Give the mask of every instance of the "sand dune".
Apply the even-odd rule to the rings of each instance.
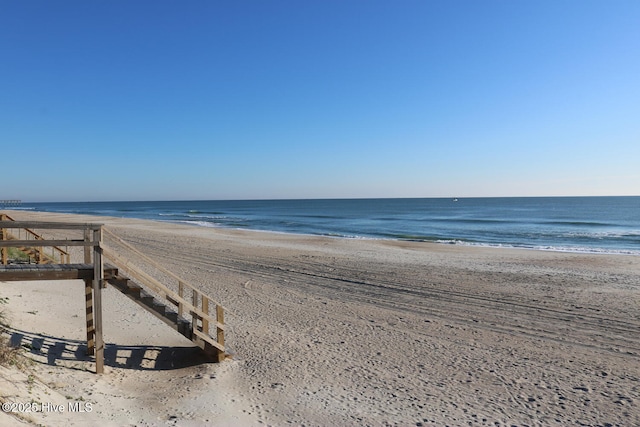
[[[105,292],[106,375],[93,375],[91,360],[83,356],[83,298],[81,282],[0,283],[0,296],[9,296],[10,334],[28,343],[43,342],[41,350],[32,350],[38,381],[67,400],[92,402],[92,412],[85,414],[46,415],[46,425],[82,425],[97,420],[115,425],[388,425],[640,425],[640,258],[632,256],[595,255],[465,247],[412,242],[339,239],[193,227],[137,220],[12,212],[16,219],[67,220],[104,223],[112,231],[220,301],[227,309],[227,343],[234,358],[218,365],[203,363],[192,344],[112,289]],[[15,394],[6,377],[0,379],[3,394]],[[56,294],[66,303],[54,303]]]

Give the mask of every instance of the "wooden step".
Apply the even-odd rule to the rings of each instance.
[[[109,283],[121,292],[129,297],[150,312],[158,317],[161,317],[163,321],[173,323],[177,330],[178,317],[177,313],[167,310],[167,306],[161,302],[157,300],[151,295],[146,292],[138,285],[127,278],[119,275],[114,278],[108,280]]]
[[[134,282],[133,282],[128,278],[119,275],[109,280],[109,283],[118,288],[121,292],[125,294],[134,296],[139,299],[142,289],[141,287]]]
[[[154,301],[153,295],[149,295],[146,291],[142,290],[140,293],[140,303],[150,309],[153,305],[153,301]]]
[[[208,355],[218,361],[225,357],[215,346],[207,341],[208,337],[204,335],[201,330],[197,331],[193,331],[193,325],[191,321],[182,317],[174,310],[174,306],[163,303],[147,292],[144,287],[120,273],[106,280],[112,285],[139,305],[185,337],[193,342],[201,348]]]
[[[179,317],[178,316],[177,323],[177,331],[187,338],[191,340],[193,339],[192,329],[191,322],[183,318]]]
[[[17,249],[35,260],[38,260],[39,255],[37,250],[35,248],[31,247],[18,247]],[[42,264],[51,264],[52,260],[46,255],[42,253],[42,257],[40,259],[39,263]]]
[[[169,308],[163,303],[159,301],[134,282],[127,278],[120,275],[115,278],[108,281],[113,286],[136,302],[152,314],[160,319],[186,337],[191,339],[192,335],[191,330],[191,322],[179,316],[177,312]]]
[[[165,306],[165,311],[164,316],[168,319],[177,324],[179,315],[178,314],[177,312],[172,310]]]

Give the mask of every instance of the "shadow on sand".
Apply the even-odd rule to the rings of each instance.
[[[199,347],[171,347],[135,345],[131,346],[105,343],[104,361],[105,365],[116,368],[140,370],[173,370],[203,364],[210,362]],[[5,333],[9,335],[10,344],[15,347],[22,347],[27,349],[33,354],[37,356],[36,361],[50,365],[66,365],[64,361],[71,365],[75,362],[94,362],[93,356],[87,355],[87,346],[85,341],[62,338],[19,330],[11,327],[4,327]]]

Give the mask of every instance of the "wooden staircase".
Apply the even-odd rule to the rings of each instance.
[[[47,264],[70,263],[70,257],[68,252],[56,246],[52,247],[51,255],[44,252],[42,246],[38,246],[38,241],[44,239],[32,230],[28,229],[23,229],[24,235],[28,240],[32,240],[34,244],[33,246],[17,246],[16,249],[17,249],[28,257],[30,264],[32,260],[37,264]],[[0,229],[0,240],[20,240],[21,236],[17,237],[10,233],[5,229]],[[16,221],[8,215],[4,214],[0,214],[0,220],[3,220]],[[6,254],[4,251],[2,257],[2,263],[7,264]]]
[[[114,273],[105,278],[102,287],[110,284],[141,307],[196,344],[210,357],[217,362],[224,360],[228,356],[225,351],[224,340],[224,308],[199,290],[167,270],[162,266],[103,227],[100,232],[105,234],[109,241],[109,246],[105,240],[98,243],[103,260],[109,263],[108,269]],[[46,240],[32,230],[24,228],[29,239],[34,241],[34,246],[13,245],[40,264],[69,264],[69,254],[57,247],[59,262],[52,256],[46,256],[38,245],[48,246]],[[177,281],[177,290],[169,288],[137,265],[131,262],[135,259],[138,263],[160,272],[163,276]],[[0,228],[0,241],[15,240],[21,243],[26,243],[27,239],[16,238],[4,228]],[[0,221],[16,221],[3,213]],[[7,264],[5,247],[3,247],[2,263]],[[91,340],[91,329],[88,322],[88,344]],[[85,263],[89,262],[90,255],[85,251]],[[210,314],[210,307],[215,308]],[[127,258],[122,253],[128,253]]]
[[[103,230],[110,244],[121,246],[122,251],[133,252],[134,258],[142,261],[158,270],[166,276],[177,281],[177,291],[171,289],[138,267],[132,264],[131,258],[126,258],[105,243],[102,246],[104,257],[118,269],[117,274],[106,281],[137,304],[200,347],[209,356],[216,361],[221,361],[228,357],[225,351],[224,340],[224,308],[195,287],[189,284],[112,233],[107,230]],[[216,310],[209,311],[214,305]]]
[[[149,312],[186,337],[191,340],[193,337],[191,322],[178,314],[178,312],[172,309],[167,305],[144,290],[144,288],[119,272],[116,276],[108,280],[108,283]]]
[[[34,247],[20,246],[15,249],[17,249],[28,257],[30,263],[32,259],[36,264],[49,264],[58,263],[52,257],[46,254]],[[4,240],[18,240],[13,236],[8,234]],[[4,237],[0,235],[0,240]]]

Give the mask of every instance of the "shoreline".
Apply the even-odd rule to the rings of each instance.
[[[310,234],[272,230],[266,230],[242,228],[237,228],[213,225],[201,225],[186,221],[157,220],[147,219],[145,220],[163,223],[167,223],[214,229],[243,231],[261,233],[270,233],[296,236],[319,237],[352,240],[391,241],[424,243],[442,245],[451,245],[467,247],[476,247],[502,249],[516,249],[554,252],[583,254],[606,255],[640,256],[640,250],[635,251],[631,250],[581,247],[581,248],[568,246],[548,247],[542,247],[496,243],[469,242],[457,239],[440,239],[439,240],[390,238],[365,236],[354,236],[323,234]]]
[[[478,247],[391,240],[361,240],[199,227],[143,220],[90,216],[188,281],[195,284],[227,308],[227,345],[235,358],[218,365],[199,365],[159,371],[125,368],[113,360],[107,364],[110,372],[95,381],[113,388],[92,397],[106,418],[109,403],[117,414],[125,400],[108,401],[110,392],[129,397],[126,409],[139,425],[215,425],[216,413],[234,420],[234,425],[467,425],[482,426],[584,424],[640,425],[640,281],[640,257]],[[147,325],[136,311],[128,311],[113,294],[107,299],[122,309],[129,326],[105,328],[105,340],[115,346],[147,346]],[[9,305],[8,309],[36,322],[43,319],[26,312],[49,310],[54,319],[57,307],[47,307],[41,290],[29,293],[29,304]],[[14,216],[17,220],[81,221],[89,216],[48,213],[21,213]],[[54,362],[43,375],[66,375],[69,383],[82,380],[84,374]],[[151,344],[170,348],[177,334],[161,324]],[[182,382],[178,391],[165,387],[157,388],[155,407],[144,391],[170,380]],[[30,325],[15,317],[12,327],[37,334],[43,326]],[[140,319],[141,335],[129,329]],[[136,387],[128,378],[143,380],[144,387]],[[131,408],[144,402],[145,411]]]
[[[85,217],[119,220],[129,220],[127,219],[155,222],[161,224],[174,224],[207,229],[240,231],[306,237],[324,237],[334,239],[373,241],[384,241],[411,242],[444,245],[451,245],[460,247],[528,250],[535,251],[582,254],[607,255],[640,256],[640,250],[626,249],[610,249],[599,247],[551,246],[537,246],[521,244],[471,242],[458,239],[436,239],[436,240],[413,238],[401,239],[403,238],[364,236],[357,236],[339,235],[316,233],[316,234],[287,231],[254,229],[248,228],[229,227],[215,224],[209,225],[202,225],[193,221],[149,219],[130,217],[120,217],[86,214],[75,214],[27,210],[4,209],[4,211],[12,211],[18,214],[22,212],[37,214],[67,215]]]

